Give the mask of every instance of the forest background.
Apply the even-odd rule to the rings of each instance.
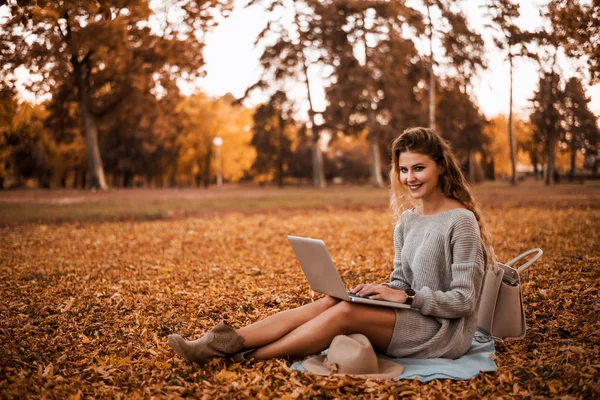
[[[205,74],[205,39],[240,3],[232,0],[108,1],[83,0],[64,2],[26,1],[2,1],[0,44],[0,187],[84,188],[133,187],[201,187],[217,181],[217,174],[226,182],[294,183],[324,187],[327,183],[366,182],[383,187],[387,172],[390,141],[408,126],[433,126],[453,145],[470,180],[523,179],[527,174],[552,184],[564,175],[581,179],[596,175],[600,165],[598,117],[590,109],[586,89],[599,82],[600,11],[594,2],[555,0],[540,5],[544,26],[531,32],[518,25],[519,3],[507,0],[492,0],[485,2],[485,29],[492,42],[472,27],[464,12],[467,2],[430,0],[410,2],[342,0],[338,1],[253,0],[244,5],[263,7],[268,23],[255,41],[262,49],[260,79],[239,99],[230,94],[215,99],[200,91],[185,96],[180,87]],[[510,66],[510,113],[486,118],[473,97],[473,81],[487,68],[489,48],[497,48]],[[516,59],[527,58],[538,64],[537,88],[531,100],[530,115],[513,116],[512,75]],[[316,107],[310,69],[324,71],[325,108]],[[42,101],[24,102],[17,90],[20,84]],[[572,77],[561,66],[577,58],[579,67]],[[23,84],[16,77],[18,68],[28,70],[30,79]],[[304,89],[308,110],[291,93]],[[260,104],[247,105],[256,92],[268,99]],[[281,18],[282,9],[289,18]]]

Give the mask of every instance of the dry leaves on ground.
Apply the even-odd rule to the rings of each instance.
[[[285,238],[289,234],[324,238],[347,284],[386,280],[391,270],[393,225],[387,209],[354,210],[312,210],[250,214],[226,213],[205,218],[144,222],[29,224],[0,229],[0,398],[44,397],[48,398],[121,397],[275,398],[397,398],[402,396],[464,398],[494,397],[539,398],[562,396],[577,398],[599,398],[600,371],[599,322],[600,211],[591,209],[524,207],[491,209],[487,212],[499,259],[506,260],[532,247],[543,247],[545,254],[524,276],[524,292],[529,328],[526,339],[496,344],[498,371],[466,381],[433,381],[424,385],[415,381],[390,382],[352,378],[324,378],[290,370],[290,362],[282,359],[241,364],[215,359],[202,368],[187,365],[167,346],[166,336],[175,331],[187,338],[198,337],[224,318],[238,328],[280,311],[311,302],[318,296],[311,292]]]

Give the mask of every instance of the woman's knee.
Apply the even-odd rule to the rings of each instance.
[[[322,307],[322,311],[324,311],[340,303],[340,300],[337,299],[331,296],[328,295],[316,301]]]
[[[334,323],[338,326],[345,330],[349,329],[354,327],[356,323],[357,317],[360,313],[357,313],[359,306],[350,302],[345,301],[341,301],[333,307],[330,315]]]
[[[345,301],[341,301],[331,309],[330,315],[333,323],[340,327],[346,334],[367,331],[375,326],[382,327],[389,327],[393,328],[395,321],[395,313],[392,309],[368,306]]]

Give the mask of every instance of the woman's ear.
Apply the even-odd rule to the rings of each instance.
[[[442,175],[443,175],[446,173],[446,169],[445,160],[443,159],[439,161],[438,160],[437,165],[439,170],[439,174]]]

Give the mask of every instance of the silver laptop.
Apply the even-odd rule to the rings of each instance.
[[[317,292],[329,295],[335,298],[351,302],[367,304],[379,306],[410,309],[410,305],[382,300],[375,300],[357,296],[348,292],[343,282],[323,241],[322,240],[293,236],[288,236],[289,241],[300,263],[302,269],[312,289]]]

